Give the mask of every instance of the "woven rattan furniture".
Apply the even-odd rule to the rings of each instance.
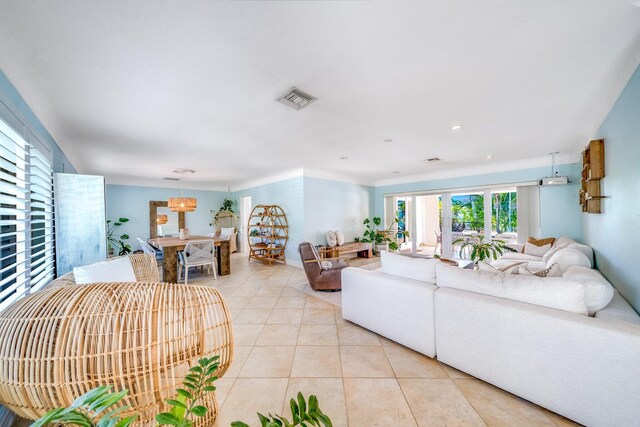
[[[275,262],[279,262],[286,263],[285,251],[288,239],[288,225],[286,215],[280,206],[276,205],[257,205],[252,211],[248,223],[247,228],[249,243],[249,259],[255,259],[267,263],[271,265]]]
[[[36,419],[52,408],[70,405],[76,397],[100,385],[113,385],[115,390],[129,389],[129,394],[123,401],[132,407],[131,412],[139,414],[139,425],[149,424],[156,414],[168,409],[163,399],[173,398],[188,368],[196,363],[199,358],[220,355],[221,366],[217,375],[221,376],[229,366],[233,352],[233,337],[230,316],[225,301],[215,288],[203,286],[145,282],[68,285],[74,280],[65,276],[65,283],[57,283],[20,300],[0,314],[0,403],[24,418]],[[200,425],[212,425],[217,413],[216,399],[212,392],[204,403],[210,410]],[[155,259],[146,253],[147,264],[155,266]],[[130,257],[135,262],[142,258],[134,255]],[[141,269],[135,267],[137,276]]]

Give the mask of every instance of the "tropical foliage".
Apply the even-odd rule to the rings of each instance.
[[[458,239],[453,242],[454,245],[460,243],[461,243],[460,250],[464,251],[467,247],[471,247],[470,259],[475,262],[494,259],[495,260],[499,258],[505,251],[516,252],[513,248],[507,246],[503,240],[494,239],[484,243],[484,236],[480,235],[471,235]]]
[[[462,196],[452,196],[452,231],[456,232],[460,232],[466,229],[470,229],[478,231],[484,229],[484,194],[471,194]],[[503,193],[492,193],[492,227],[498,234],[506,232],[517,232],[517,192],[505,192]]]
[[[117,221],[107,220],[107,240],[109,245],[115,249],[117,249],[120,256],[126,255],[132,251],[131,246],[126,242],[129,238],[129,234],[115,234],[118,228],[124,224],[124,223],[129,222],[128,218],[121,217]]]
[[[375,217],[371,219],[367,218],[363,221],[363,225],[365,225],[364,237],[355,239],[359,242],[372,243],[379,245],[383,244],[387,241],[389,245],[389,249],[393,251],[397,250],[399,246],[396,240],[391,238],[394,236],[402,237],[404,236],[408,237],[409,235],[408,231],[402,230],[398,227],[400,220],[397,213],[393,221],[388,228],[385,229],[381,227],[382,221],[380,217]]]
[[[234,201],[228,198],[223,199],[223,203],[219,210],[222,211],[228,211],[232,213],[234,213],[233,207],[234,203]]]
[[[314,394],[309,397],[308,403],[300,391],[297,396],[297,402],[293,397],[290,401],[290,406],[292,417],[292,422],[282,416],[269,414],[268,417],[259,413],[257,414],[262,427],[296,427],[294,426],[309,427],[313,426],[322,427],[332,427],[332,423],[328,416],[323,413],[319,406],[317,397]],[[240,421],[236,421],[231,424],[232,427],[249,427],[249,425]]]

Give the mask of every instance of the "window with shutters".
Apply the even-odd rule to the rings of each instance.
[[[54,233],[52,171],[51,163],[39,150],[32,146],[18,133],[0,118],[0,311],[19,298],[45,285],[54,277]]]

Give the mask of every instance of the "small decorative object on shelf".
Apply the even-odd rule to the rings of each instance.
[[[582,212],[591,213],[601,213],[601,199],[606,198],[601,193],[600,180],[605,177],[604,148],[604,139],[592,140],[585,149],[582,154],[582,172],[581,187],[579,191],[580,204],[582,208]]]
[[[274,205],[257,205],[252,211],[247,225],[249,245],[249,259],[254,259],[268,263],[270,265],[274,262],[279,262],[286,263],[285,250],[288,239],[288,225],[286,215],[280,206]]]
[[[179,230],[179,238],[182,240],[186,240],[190,238],[191,237],[190,232],[188,228],[184,228]]]

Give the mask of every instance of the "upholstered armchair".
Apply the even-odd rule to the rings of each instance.
[[[310,242],[304,242],[299,245],[299,252],[308,281],[313,290],[320,291],[337,291],[341,290],[341,271],[348,266],[348,258],[329,258],[321,259],[315,247]]]

